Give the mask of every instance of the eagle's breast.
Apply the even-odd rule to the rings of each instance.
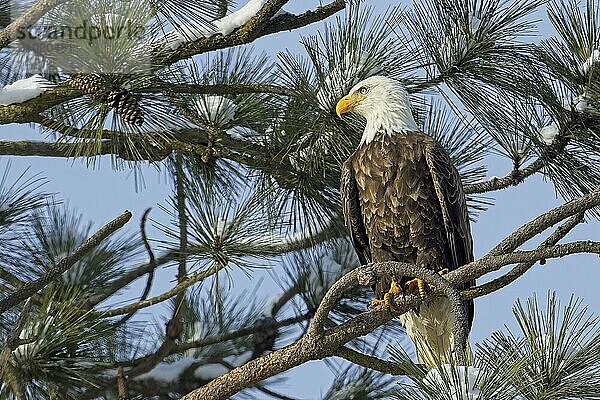
[[[414,133],[388,135],[384,134],[377,135],[373,141],[359,148],[352,157],[352,165],[355,175],[364,223],[370,243],[373,262],[392,260],[416,263],[424,267],[438,270],[443,269],[448,257],[447,242],[440,203],[437,197],[425,156],[426,147],[432,139],[424,134]]]

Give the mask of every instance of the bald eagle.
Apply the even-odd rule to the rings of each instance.
[[[336,105],[337,116],[353,111],[366,119],[366,126],[358,148],[343,164],[341,183],[341,190],[344,218],[351,239],[361,263],[395,261],[411,263],[440,272],[454,269],[473,261],[473,247],[466,201],[459,174],[442,146],[433,138],[419,131],[412,114],[407,92],[397,80],[381,76],[372,76],[355,85]],[[448,300],[442,296],[422,303],[419,308],[403,314],[400,318],[415,345],[419,362],[431,367],[440,362],[448,362],[453,350],[453,318]],[[420,279],[384,276],[372,285],[377,298],[373,303],[389,305],[391,296],[418,287],[420,295],[426,298],[425,285]],[[469,332],[474,312],[473,301],[467,303]],[[464,287],[472,286],[475,282],[469,282]]]

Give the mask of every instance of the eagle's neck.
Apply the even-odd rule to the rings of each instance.
[[[370,109],[366,116],[366,124],[364,132],[361,139],[360,145],[369,144],[375,137],[379,133],[390,135],[417,130],[417,125],[411,112],[410,107],[407,101],[398,101],[400,102],[381,103],[375,108]]]

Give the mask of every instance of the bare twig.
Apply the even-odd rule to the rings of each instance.
[[[13,307],[34,294],[39,290],[43,288],[70,268],[83,257],[92,249],[99,244],[110,235],[127,223],[131,217],[131,211],[125,211],[124,213],[104,226],[88,239],[70,255],[62,259],[54,265],[50,266],[45,274],[41,277],[33,281],[26,282],[22,287],[0,301],[0,314]]]
[[[152,267],[148,272],[147,281],[143,292],[141,296],[139,301],[146,300],[150,292],[152,285],[156,266],[155,261],[155,256],[153,251],[148,240],[145,227],[148,215],[152,208],[147,208],[144,212],[141,219],[140,226],[141,235],[144,246],[148,254],[149,259],[149,263]],[[122,324],[134,316],[137,310],[133,310],[121,319],[117,324]]]
[[[502,241],[489,252],[488,255],[496,255],[510,252],[517,248],[530,239],[555,224],[567,218],[600,205],[600,188],[596,188],[595,190],[588,194],[557,207],[541,215],[522,226]]]

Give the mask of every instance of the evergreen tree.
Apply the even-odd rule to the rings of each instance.
[[[362,275],[394,271],[418,276],[423,272],[408,264],[359,266],[342,221],[339,200],[340,165],[357,147],[365,123],[357,117],[336,117],[335,102],[364,77],[379,74],[402,80],[411,94],[414,116],[423,131],[441,141],[461,174],[473,219],[493,205],[493,192],[528,183],[533,174],[547,178],[565,203],[523,224],[481,258],[445,276],[449,285],[426,275],[420,277],[433,284],[430,296],[459,295],[453,285],[481,277],[478,286],[458,293],[466,299],[492,294],[516,280],[538,262],[577,253],[600,253],[598,240],[560,242],[583,221],[598,227],[600,196],[600,6],[594,0],[530,0],[498,1],[421,0],[380,13],[368,2],[334,0],[297,14],[284,11],[286,0],[253,0],[236,6],[230,1],[181,0],[41,0],[37,2],[0,3],[0,81],[0,124],[31,124],[48,138],[44,141],[0,141],[0,155],[81,158],[91,167],[102,156],[110,156],[115,169],[140,173],[149,164],[166,177],[174,191],[158,213],[146,210],[137,229],[121,230],[133,216],[127,211],[97,231],[57,196],[45,191],[45,179],[26,170],[15,178],[8,162],[0,187],[0,399],[162,399],[291,398],[280,390],[281,374],[311,360],[324,359],[337,375],[325,399],[600,399],[600,325],[576,298],[563,308],[550,291],[546,310],[541,310],[535,297],[514,307],[519,332],[499,331],[476,348],[473,366],[445,365],[426,372],[397,343],[405,334],[396,317],[421,301],[415,294],[395,300],[395,309],[365,309],[373,295],[369,288],[358,284]],[[319,33],[301,38],[301,52],[284,51],[274,57],[249,44],[262,37],[272,37],[319,22]],[[274,294],[240,290],[236,282],[242,273],[251,276],[267,264],[281,289]],[[489,164],[508,159],[512,168],[504,177],[486,178]],[[546,38],[536,33],[539,18],[553,26],[556,35]],[[166,313],[149,316],[141,311],[161,303]],[[512,264],[513,268],[493,279],[483,276]],[[133,292],[132,283],[145,280],[141,295]],[[161,234],[149,238],[148,220]]]

